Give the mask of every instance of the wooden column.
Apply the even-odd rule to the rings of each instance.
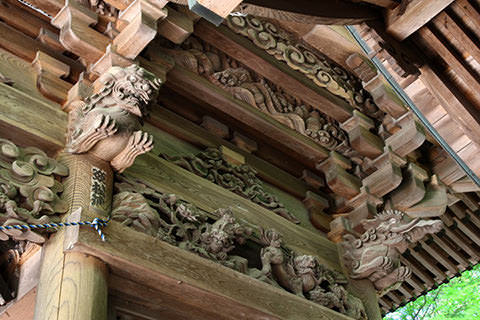
[[[45,247],[35,309],[34,320],[100,320],[107,319],[107,299],[108,293],[107,278],[108,272],[107,267],[99,258],[76,252],[69,252],[71,239],[75,238],[79,231],[77,227],[62,228],[46,242]],[[61,154],[60,161],[69,167],[70,175],[64,182],[65,189],[63,195],[70,204],[70,208],[64,220],[73,221],[92,220],[96,217],[106,217],[110,210],[112,194],[113,174],[108,163],[88,155],[77,155]],[[95,233],[95,229],[91,228],[90,232]],[[100,236],[97,241],[101,241]]]

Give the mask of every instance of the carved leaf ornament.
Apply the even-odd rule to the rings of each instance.
[[[301,72],[313,81],[317,85],[326,89],[334,94],[343,98],[354,108],[370,116],[380,116],[381,114],[368,92],[364,90],[360,82],[355,77],[326,57],[318,52],[311,50],[301,43],[296,43],[291,35],[286,31],[276,26],[271,22],[248,15],[246,16],[229,16],[226,20],[227,26],[235,32],[249,38],[256,46],[263,49],[268,53],[277,59],[284,62],[293,69]]]
[[[161,193],[140,182],[118,175],[113,202],[112,219],[136,230],[158,238],[164,241],[262,281],[280,288],[356,319],[367,319],[361,300],[348,293],[345,287],[347,280],[343,274],[329,270],[319,263],[314,256],[297,254],[283,245],[282,236],[273,229],[263,230],[244,221],[237,221],[230,209],[219,209],[211,214],[205,212],[172,194]],[[241,247],[248,240],[256,242],[262,247],[258,253],[261,263],[261,268],[252,268],[248,266],[256,264],[241,256],[232,254],[234,249],[241,254],[241,250],[252,250],[252,247]],[[252,228],[258,230],[259,235],[254,234]],[[253,257],[251,253],[245,256]]]
[[[68,168],[47,156],[43,151],[34,147],[20,148],[10,141],[0,138],[0,225],[33,224],[42,224],[58,221],[58,214],[64,213],[68,210],[66,202],[60,199],[59,195],[63,190],[63,185],[55,178],[68,176]],[[7,240],[11,238],[15,240],[26,240],[38,243],[44,242],[45,238],[36,231],[26,230],[7,230],[0,232],[0,240]]]

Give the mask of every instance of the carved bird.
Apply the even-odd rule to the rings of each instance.
[[[139,130],[143,124],[142,120],[147,114],[147,105],[154,97],[161,84],[160,80],[150,73],[136,65],[132,65],[126,68],[113,67],[98,79],[104,85],[99,92],[89,97],[74,110],[69,121],[69,133],[67,147],[67,151],[73,153],[89,153],[105,161],[109,161],[114,169],[121,172],[131,165],[136,157],[151,150],[153,146],[153,136]]]

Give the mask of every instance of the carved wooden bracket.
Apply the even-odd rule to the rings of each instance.
[[[98,22],[98,15],[87,8],[78,2],[73,0],[66,0],[65,5],[56,16],[52,19],[51,23],[55,26],[60,29],[60,41],[63,46],[86,61],[89,64],[93,63],[99,59],[104,53],[107,46],[110,40],[109,38],[90,27]]]
[[[351,118],[341,124],[341,128],[345,130],[348,134],[351,147],[361,155],[373,159],[379,156],[383,153],[384,143],[380,137],[372,133],[369,129],[375,128],[374,122],[369,118],[361,113],[357,110],[354,110]]]
[[[317,165],[317,169],[321,170],[324,174],[327,185],[337,194],[347,199],[351,199],[360,193],[361,182],[359,178],[346,171],[352,168],[351,163],[348,159],[335,152],[331,152],[329,158]]]
[[[122,31],[117,35],[113,41],[113,44],[118,54],[123,56],[128,59],[134,59],[146,46],[155,36],[157,32],[157,26],[158,20],[167,16],[167,11],[163,8],[167,3],[169,1],[159,0],[154,1],[146,0],[136,0],[127,8],[120,12],[118,25],[119,25],[118,29]],[[125,22],[129,23],[125,27]]]
[[[58,103],[64,103],[67,99],[67,92],[71,89],[72,85],[66,81],[62,80],[61,77],[67,76],[70,72],[70,67],[62,62],[41,51],[38,51],[32,64],[37,73],[37,88],[44,96]]]
[[[150,151],[153,147],[153,137],[147,133],[140,131],[141,124],[140,119],[148,113],[147,106],[150,101],[154,99],[161,84],[160,80],[150,73],[136,65],[132,65],[126,68],[114,67],[100,77],[93,85],[93,94],[83,101],[79,101],[75,109],[70,113],[67,151],[74,154],[89,153],[111,164],[114,169],[121,172],[133,164],[134,159],[139,155]]]

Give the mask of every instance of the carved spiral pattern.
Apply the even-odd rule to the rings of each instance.
[[[68,168],[52,159],[39,149],[34,147],[20,148],[8,140],[0,139],[0,225],[25,224],[33,224],[55,222],[59,219],[56,215],[67,211],[67,204],[59,198],[58,194],[64,190],[54,176],[68,176]],[[10,231],[0,231],[0,240],[6,240],[10,238],[17,240],[27,240],[39,243],[44,242],[44,237],[36,231],[8,230]]]
[[[369,94],[363,89],[360,81],[348,72],[320,53],[301,47],[292,41],[293,37],[284,36],[287,32],[277,27],[270,22],[262,20],[258,18],[250,16],[243,17],[239,16],[229,16],[226,21],[228,27],[237,33],[249,38],[253,43],[278,59],[285,62],[294,69],[298,70],[314,81],[318,85],[326,89],[348,101],[351,106],[369,115],[377,117],[381,115],[374,104],[368,107],[365,106],[365,101],[370,98]]]

